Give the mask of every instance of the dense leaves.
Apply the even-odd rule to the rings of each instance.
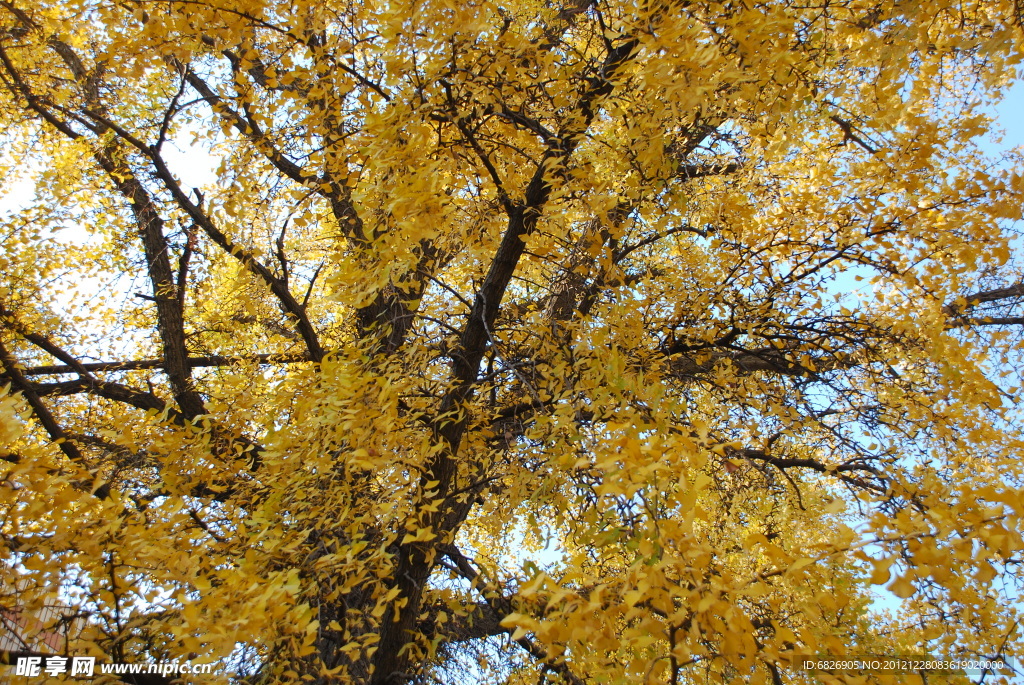
[[[1018,75],[1022,41],[1019,6],[1007,0],[793,2],[446,0],[0,0],[0,104],[6,208],[0,228],[0,536],[4,551],[2,611],[66,606],[45,628],[66,635],[67,652],[113,661],[219,661],[221,678],[252,683],[555,682],[813,682],[803,656],[928,654],[965,659],[1021,655],[1022,441],[1018,414],[1024,294],[1018,234],[1024,184],[1019,153],[991,159],[978,145],[991,126],[985,109]],[[921,675],[837,674],[831,682],[923,682]],[[1009,683],[1010,671],[973,677]]]

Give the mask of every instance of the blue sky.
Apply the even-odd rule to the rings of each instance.
[[[1018,80],[1010,90],[1003,101],[992,107],[997,117],[998,126],[1006,131],[1000,144],[986,142],[990,150],[1007,149],[1024,145],[1024,80]]]

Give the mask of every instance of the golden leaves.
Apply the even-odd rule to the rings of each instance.
[[[24,432],[24,422],[28,415],[28,409],[23,403],[19,401],[17,396],[11,393],[11,386],[8,384],[0,389],[0,443],[3,449],[11,449]]]
[[[988,126],[972,102],[989,96],[1019,58],[990,2],[930,8],[849,3],[810,8],[786,2],[705,5],[446,2],[149,2],[144,9],[59,0],[33,10],[47,33],[3,37],[5,82],[32,89],[3,92],[0,116],[15,143],[10,163],[39,166],[38,197],[3,225],[2,294],[51,346],[6,323],[1,333],[66,436],[55,440],[8,385],[0,382],[0,434],[4,447],[1,533],[11,562],[8,582],[52,583],[90,614],[89,649],[121,649],[134,656],[195,654],[237,665],[243,652],[267,682],[320,678],[363,683],[401,673],[537,681],[538,671],[624,682],[771,681],[805,654],[894,651],[943,639],[950,650],[1016,649],[1011,604],[992,599],[1017,581],[1022,440],[1012,399],[1020,342],[1011,322],[1019,313],[1014,239],[1002,222],[1020,215],[1021,176],[990,165],[972,140]],[[145,289],[151,263],[139,257],[147,212],[157,216],[173,284]],[[164,370],[178,352],[203,410],[183,421]],[[190,132],[215,170],[204,188],[166,150]],[[182,349],[167,349],[167,297],[179,303]],[[526,650],[519,659],[487,639],[503,628]],[[80,223],[90,240],[50,239],[58,223]],[[881,617],[872,585],[907,612]],[[96,151],[116,150],[117,169],[93,169]],[[133,180],[148,191],[146,204],[117,190]],[[101,279],[88,297],[71,297],[84,277]],[[83,464],[69,464],[57,445],[81,449]],[[84,66],[52,49],[56,35]],[[90,496],[99,483],[111,486],[110,502]],[[466,645],[487,646],[473,666]],[[311,334],[327,353],[308,356]]]

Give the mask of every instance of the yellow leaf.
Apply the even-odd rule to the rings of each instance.
[[[913,585],[906,576],[899,576],[886,588],[891,592],[898,597],[905,599],[913,595],[916,591]]]

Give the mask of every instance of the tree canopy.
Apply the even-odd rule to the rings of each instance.
[[[994,157],[978,144],[993,126],[987,108],[1018,76],[1024,42],[1020,4],[1009,0],[544,0],[0,0],[0,119],[6,206],[0,226],[0,524],[4,612],[58,602],[68,609],[44,628],[66,635],[66,651],[118,662],[218,661],[221,679],[250,683],[808,683],[822,677],[800,667],[804,656],[870,654],[987,658],[1020,656],[1024,456],[1018,400],[1024,344],[1024,274],[1018,233],[1024,189],[1020,152]],[[923,676],[855,673],[828,682],[924,682]],[[1010,683],[1011,671],[974,677]]]

